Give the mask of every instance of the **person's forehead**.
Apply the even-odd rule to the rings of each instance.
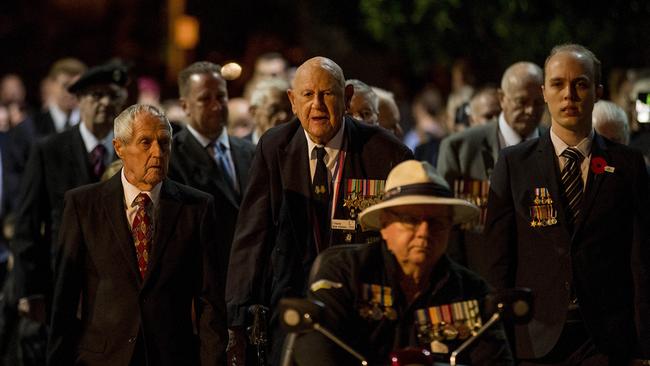
[[[563,51],[565,52],[560,52],[552,56],[547,63],[545,73],[547,79],[557,76],[568,71],[575,73],[593,75],[593,63],[586,54],[573,51]]]
[[[313,65],[304,69],[295,76],[294,83],[294,88],[298,89],[303,88],[303,89],[310,88],[330,88],[343,89],[340,82],[333,73],[333,72],[319,65]]]
[[[216,72],[205,72],[201,73],[197,73],[190,75],[189,81],[191,86],[205,86],[205,84],[209,84],[212,86],[216,86],[220,88],[224,88],[226,86],[226,82],[220,74]]]

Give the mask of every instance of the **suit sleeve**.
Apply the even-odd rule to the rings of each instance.
[[[11,243],[11,247],[15,260],[14,272],[17,298],[27,297],[33,295],[43,295],[48,293],[51,285],[50,279],[51,267],[50,251],[51,241],[49,237],[50,233],[50,207],[46,187],[46,182],[44,174],[44,161],[42,148],[37,144],[33,149],[30,155],[22,182],[18,211],[16,221],[14,238]],[[45,230],[45,235],[41,235],[41,228],[44,224]]]
[[[502,151],[491,177],[488,200],[486,224],[484,234],[487,245],[489,249],[485,251],[486,255],[486,278],[491,285],[497,289],[501,289],[514,286],[514,276],[516,268],[516,236],[516,230],[515,209],[513,201],[510,172],[509,156]]]
[[[635,236],[632,260],[632,268],[634,273],[636,297],[636,309],[639,322],[638,327],[641,350],[641,354],[644,359],[650,359],[650,214],[648,210],[650,206],[650,201],[648,189],[648,174],[642,157],[637,155],[635,170],[638,175],[634,186],[637,191],[634,196],[638,197],[635,203],[636,216],[635,223]]]
[[[214,264],[223,262],[217,258],[220,252],[218,246],[222,244],[216,242],[213,230],[218,225],[215,214],[213,201],[211,197],[199,222],[200,232],[200,240],[202,244],[201,262],[202,270],[202,285],[198,299],[199,329],[201,366],[226,364],[225,352],[228,341],[226,322],[226,313],[224,297],[224,288],[219,276],[220,270]]]
[[[47,360],[48,365],[73,365],[76,354],[76,347],[79,335],[79,324],[76,315],[81,292],[82,281],[84,268],[83,261],[86,249],[79,215],[73,196],[66,194],[64,205],[64,210],[58,244],[57,256],[55,262],[55,280],[52,312],[48,342],[48,353]]]
[[[351,315],[357,312],[353,307],[354,301],[354,295],[350,281],[354,281],[357,277],[351,269],[352,265],[343,260],[340,256],[325,262],[314,277],[314,281],[325,280],[335,283],[343,284],[341,288],[331,287],[308,291],[308,299],[322,302],[325,306],[321,317],[323,326],[346,343],[354,348],[354,340],[358,337],[367,337],[368,335],[358,334],[354,327],[354,320]],[[301,335],[297,338],[295,346],[295,360],[298,365],[311,365],[315,366],[322,365],[349,365],[360,363],[340,347],[317,331],[312,331]]]
[[[458,159],[458,154],[449,138],[446,138],[441,141],[437,164],[437,170],[442,177],[446,180],[451,187],[453,187],[453,182],[459,174],[460,170]]]
[[[238,214],[237,225],[231,250],[225,296],[227,305],[228,323],[231,328],[245,325],[247,306],[263,302],[259,297],[262,286],[263,273],[267,270],[268,257],[274,236],[274,230],[271,219],[272,215],[271,193],[272,185],[268,163],[265,158],[263,149],[264,139],[260,139],[251,167],[251,177]]]

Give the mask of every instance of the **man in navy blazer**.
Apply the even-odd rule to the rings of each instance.
[[[274,307],[279,299],[286,296],[303,296],[306,290],[308,273],[314,259],[320,250],[330,245],[345,243],[347,239],[354,243],[358,231],[353,220],[337,220],[344,208],[343,194],[348,187],[347,182],[374,184],[385,179],[392,167],[405,160],[412,159],[412,153],[390,133],[378,127],[363,124],[344,115],[353,93],[352,85],[346,87],[342,70],[335,62],[323,57],[314,57],[298,67],[292,86],[288,93],[296,119],[268,130],[259,140],[251,171],[251,180],[242,202],[231,253],[226,290],[229,326],[242,329],[246,322],[248,306],[261,303],[272,308],[272,326],[273,357],[277,361],[283,336],[277,333]],[[332,226],[317,228],[312,186],[318,166],[316,148],[324,148],[327,173],[332,193],[328,205]]]
[[[650,356],[650,271],[650,254],[647,177],[642,155],[622,145],[611,142],[594,132],[591,125],[593,105],[601,96],[603,88],[600,82],[600,63],[591,51],[580,45],[570,44],[555,47],[546,61],[543,94],[552,118],[551,129],[539,138],[503,150],[491,178],[486,231],[490,267],[487,279],[497,288],[518,286],[532,288],[535,298],[535,314],[530,324],[515,327],[516,355],[525,364],[597,365],[639,363]]]

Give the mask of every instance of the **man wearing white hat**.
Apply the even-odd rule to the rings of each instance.
[[[334,248],[335,252],[321,263],[313,278],[308,297],[326,304],[321,324],[363,355],[372,364],[390,363],[390,351],[411,346],[423,347],[443,359],[466,339],[481,323],[479,305],[490,291],[487,283],[472,272],[450,260],[445,254],[448,238],[452,225],[471,221],[478,213],[478,208],[467,201],[454,198],[447,184],[428,163],[409,160],[396,166],[388,176],[382,201],[364,210],[360,215],[360,224],[367,230],[380,230],[383,241],[348,249]],[[335,344],[315,331],[298,337],[295,353],[298,364],[313,365],[352,364],[353,359]],[[465,362],[472,364],[513,364],[512,358],[502,327],[498,326],[488,333],[467,352]]]

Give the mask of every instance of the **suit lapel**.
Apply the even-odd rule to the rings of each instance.
[[[135,281],[139,284],[141,281],[133,240],[128,222],[126,218],[126,212],[123,189],[121,181],[121,174],[115,174],[107,183],[103,192],[104,214],[117,239],[117,244],[120,248],[125,261]]]
[[[233,161],[235,167],[235,171],[237,176],[237,181],[239,185],[239,191],[243,193],[246,188],[249,176],[250,165],[251,159],[246,159],[243,155],[243,149],[239,140],[229,138],[230,145],[231,149],[230,150]]]
[[[279,162],[280,174],[284,188],[283,196],[285,197],[286,211],[296,231],[295,235],[297,243],[310,243],[309,246],[313,246],[312,223],[312,215],[310,202],[311,198],[311,175],[309,163],[307,143],[304,130],[298,125],[293,137],[285,147],[278,149],[277,154],[277,161]],[[296,118],[294,123],[299,123]]]
[[[496,161],[499,155],[500,145],[499,147],[498,132],[498,121],[493,122],[484,139],[483,142],[481,153],[484,165],[485,179],[489,179],[494,167]]]
[[[155,214],[155,231],[153,236],[153,240],[150,259],[148,263],[148,268],[144,279],[145,283],[156,270],[159,265],[169,239],[176,227],[176,222],[182,206],[182,202],[178,199],[178,188],[170,181],[166,178],[162,183],[158,207]]]
[[[540,180],[539,186],[533,182],[535,188],[547,188],[554,202],[553,206],[557,211],[557,221],[563,228],[564,243],[569,243],[571,234],[569,230],[570,228],[563,224],[567,222],[564,200],[559,178],[560,174],[558,165],[556,162],[556,154],[549,133],[547,132],[539,138],[536,161],[538,162],[537,166],[539,167],[538,176]]]
[[[89,168],[88,155],[83,140],[79,131],[79,126],[77,125],[71,132],[70,144],[66,145],[67,154],[70,158],[69,163],[70,161],[71,174],[80,182],[92,182],[93,180],[90,175]]]
[[[224,174],[213,159],[206,150],[187,129],[179,133],[179,138],[182,142],[179,146],[182,155],[187,157],[186,164],[191,166],[192,175],[196,177],[196,181],[200,181],[209,182],[217,187],[234,207],[239,208],[238,198],[236,194],[225,179]]]
[[[582,228],[591,208],[592,208],[600,188],[607,174],[604,173],[595,175],[590,165],[588,172],[587,183],[584,192],[581,212],[576,223],[576,228],[573,233],[577,233]],[[606,161],[609,161],[610,157],[603,139],[601,136],[594,132],[594,136],[592,144],[591,155],[591,159],[598,157],[602,158]]]

